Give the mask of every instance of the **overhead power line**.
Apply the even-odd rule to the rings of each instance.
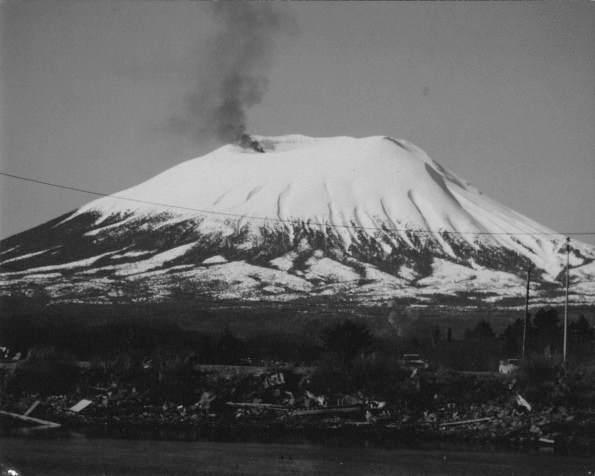
[[[293,220],[274,217],[258,216],[211,210],[184,206],[120,196],[112,194],[76,187],[70,186],[33,178],[0,171],[1,176],[61,189],[78,192],[101,197],[108,197],[113,199],[161,207],[214,215],[237,218],[242,218],[291,224],[301,223],[299,220]],[[424,230],[405,228],[394,228],[389,231],[407,232],[413,234],[478,235],[488,235],[492,236],[496,235],[513,236],[527,235],[554,236],[574,236],[579,235],[584,236],[595,235],[595,231],[577,232],[485,232],[479,231],[475,232],[436,230]],[[356,225],[344,225],[320,222],[306,221],[307,224],[316,226],[349,229],[353,229],[387,231],[386,228]]]

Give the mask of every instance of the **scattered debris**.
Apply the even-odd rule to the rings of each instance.
[[[366,400],[365,405],[370,409],[376,410],[380,410],[385,408],[387,403],[386,401]]]
[[[529,411],[533,410],[532,409],[532,406],[528,403],[526,399],[523,398],[520,394],[516,394],[515,398],[516,400],[517,405],[518,405],[525,408]]]
[[[204,411],[209,411],[212,402],[216,399],[216,395],[212,392],[206,391],[202,393],[200,400],[196,404],[198,408]]]
[[[23,474],[13,467],[0,463],[0,475],[5,476],[21,476],[19,475]]]
[[[76,413],[78,413],[82,411],[93,403],[93,401],[86,399],[81,399],[81,400],[70,408],[69,407],[69,411]]]
[[[326,397],[324,396],[317,396],[311,393],[310,391],[306,390],[305,395],[306,393],[306,398],[305,402],[307,407],[309,407],[312,403],[321,407],[326,407],[327,405]]]
[[[365,412],[365,419],[367,423],[375,423],[377,420],[369,409],[368,408]]]
[[[553,439],[542,437],[540,437],[537,442],[548,445],[553,445],[555,444],[555,440]]]
[[[283,402],[287,405],[291,407],[295,406],[296,402],[293,392],[289,391],[284,391],[284,393],[287,397]]]
[[[263,384],[265,389],[268,388],[278,386],[285,384],[285,378],[283,372],[278,372],[273,374],[265,376]]]
[[[466,375],[454,372],[413,369],[413,380],[403,373],[400,390],[392,394],[379,389],[378,394],[362,389],[350,389],[351,393],[331,390],[312,377],[312,372],[275,364],[270,367],[204,366],[184,375],[186,394],[178,393],[179,376],[167,376],[157,384],[155,370],[145,369],[142,378],[127,380],[101,370],[93,377],[87,375],[71,394],[41,396],[37,394],[6,395],[0,415],[15,421],[14,428],[26,426],[34,429],[55,428],[61,425],[73,428],[99,428],[132,436],[137,431],[145,432],[162,431],[191,431],[193,435],[207,435],[214,431],[242,431],[254,427],[262,435],[268,429],[290,432],[305,429],[327,432],[351,430],[381,436],[417,434],[429,438],[479,442],[495,442],[517,446],[532,445],[549,452],[568,446],[568,438],[575,445],[579,438],[595,429],[595,415],[591,399],[577,407],[575,393],[566,398],[552,396],[542,397],[515,379],[498,375]],[[585,445],[593,445],[595,439],[584,436]],[[33,411],[42,418],[30,417]]]

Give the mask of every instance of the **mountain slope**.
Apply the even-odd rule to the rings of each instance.
[[[0,249],[0,291],[4,293],[26,292],[43,287],[54,300],[106,302],[141,299],[167,300],[183,295],[213,299],[292,300],[317,296],[340,297],[368,304],[413,295],[423,302],[473,294],[493,303],[522,294],[524,275],[530,265],[539,283],[534,293],[546,300],[560,297],[559,277],[566,260],[564,237],[484,196],[475,188],[428,157],[421,149],[406,141],[381,136],[358,139],[348,137],[316,138],[293,135],[272,138],[255,136],[248,146],[228,145],[202,157],[186,161],[134,187],[90,203],[67,215],[2,241]],[[594,246],[572,242],[571,257],[574,302],[595,302]]]

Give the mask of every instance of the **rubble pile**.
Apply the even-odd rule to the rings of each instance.
[[[373,435],[382,440],[397,440],[405,435],[414,439],[490,443],[517,446],[539,445],[562,451],[569,446],[578,446],[588,451],[595,449],[595,408],[566,406],[545,396],[539,401],[533,401],[521,393],[521,387],[513,377],[493,375],[479,377],[429,370],[412,373],[402,385],[403,393],[392,395],[372,394],[366,391],[321,393],[310,384],[313,370],[287,366],[263,369],[249,374],[235,374],[197,370],[187,378],[191,388],[176,399],[163,390],[167,378],[126,380],[103,376],[103,380],[90,375],[70,394],[41,396],[35,394],[3,395],[1,408],[18,416],[33,412],[36,417],[58,422],[67,428],[131,437],[188,438],[242,437],[248,434],[270,437],[277,435],[308,434],[365,436]]]

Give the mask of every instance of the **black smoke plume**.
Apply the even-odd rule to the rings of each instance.
[[[173,120],[175,128],[191,135],[197,142],[208,141],[215,139],[219,142],[242,142],[246,132],[247,111],[253,106],[260,103],[268,88],[268,78],[275,50],[275,41],[280,34],[294,31],[295,27],[286,7],[280,3],[257,1],[239,1],[224,0],[204,4],[217,23],[218,31],[209,43],[206,58],[201,64],[196,89],[188,96],[186,116]]]

